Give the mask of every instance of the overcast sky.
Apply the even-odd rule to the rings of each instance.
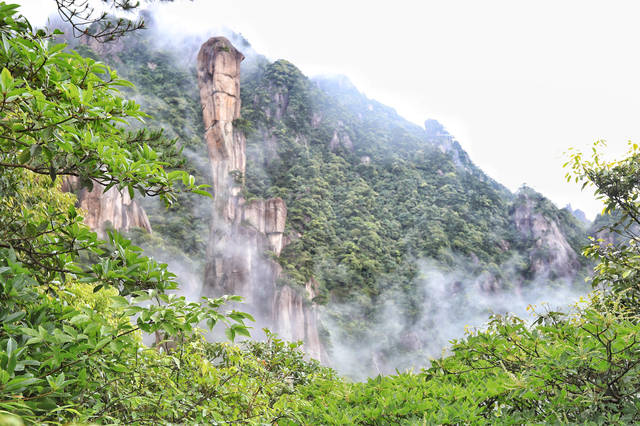
[[[513,190],[525,183],[549,197],[560,207],[570,203],[593,217],[602,208],[589,192],[580,192],[579,186],[565,183],[562,165],[567,158],[562,154],[571,146],[586,149],[597,139],[606,139],[612,152],[623,152],[628,140],[640,142],[640,28],[640,1],[494,1],[490,0],[394,1],[352,1],[200,0],[191,3],[180,1],[155,7],[168,35],[184,32],[204,32],[212,35],[223,25],[243,34],[257,51],[272,59],[287,58],[309,76],[328,73],[346,75],[366,95],[393,107],[403,116],[421,126],[427,117],[440,120],[469,153],[473,161],[491,176]],[[54,0],[22,0],[27,15],[40,25],[53,8]]]

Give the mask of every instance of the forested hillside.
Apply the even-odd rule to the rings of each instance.
[[[403,119],[392,109],[364,96],[344,77],[321,77],[311,80],[287,60],[270,61],[255,52],[244,38],[233,36],[236,47],[245,53],[241,76],[242,112],[234,126],[247,136],[247,175],[236,177],[243,182],[245,200],[280,196],[287,205],[286,246],[277,260],[285,270],[279,283],[300,287],[311,280],[319,284],[314,302],[326,305],[322,332],[327,346],[338,340],[348,345],[357,340],[385,341],[382,352],[399,347],[407,350],[424,349],[434,336],[411,333],[412,326],[423,319],[436,299],[425,295],[425,279],[433,269],[446,276],[444,294],[459,295],[464,306],[477,290],[486,295],[510,290],[581,285],[587,264],[579,253],[586,241],[584,224],[531,189],[523,188],[515,195],[477,168],[452,135],[436,120],[426,120],[424,129]],[[154,118],[147,124],[164,128],[166,134],[178,137],[183,165],[202,179],[209,179],[195,73],[195,50],[199,45],[197,38],[176,41],[174,49],[156,41],[152,29],[106,45],[91,43],[78,45],[80,51],[109,63],[137,86],[131,93]],[[188,269],[202,271],[209,217],[205,206],[185,196],[171,213],[153,204],[145,203],[154,231],[152,235],[139,233],[136,239],[148,249],[191,265]],[[395,316],[401,324],[402,336],[391,337],[378,326],[388,299],[394,299]],[[472,311],[485,316],[491,308],[467,306]],[[444,345],[450,336],[441,336],[437,342]]]

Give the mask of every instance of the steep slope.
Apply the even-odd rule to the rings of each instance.
[[[572,279],[580,267],[579,257],[576,250],[584,240],[584,232],[575,232],[580,229],[580,223],[569,210],[558,210],[540,194],[527,187],[523,187],[519,190],[513,209],[513,219],[517,230],[523,239],[533,245],[528,254],[529,266],[527,273],[531,276],[553,280],[561,277]]]
[[[177,209],[168,212],[148,200],[143,203],[155,232],[153,236],[135,235],[145,247],[180,252],[191,260],[197,273],[206,276],[205,289],[234,289],[265,305],[260,293],[248,289],[262,288],[274,296],[263,314],[285,337],[302,338],[313,328],[326,344],[341,342],[357,346],[370,341],[379,341],[378,352],[360,362],[375,365],[392,351],[424,349],[426,336],[411,334],[417,323],[428,328],[438,324],[418,322],[444,298],[460,293],[463,288],[479,288],[485,295],[548,285],[569,286],[581,273],[584,261],[578,255],[585,231],[569,212],[560,210],[540,195],[526,190],[514,195],[475,166],[453,136],[438,122],[428,119],[424,129],[401,118],[394,110],[362,95],[346,78],[307,79],[293,64],[283,60],[272,62],[254,53],[241,37],[232,40],[248,56],[240,66],[240,102],[237,102],[237,84],[224,77],[220,88],[208,88],[208,92],[231,93],[235,99],[224,118],[215,116],[206,99],[199,95],[193,39],[173,51],[156,45],[150,36],[138,34],[103,52],[83,47],[87,53],[103,58],[138,86],[133,94],[154,117],[150,124],[161,126],[184,148],[180,159],[195,174],[213,184],[217,198],[213,216],[209,204],[196,197],[182,196]],[[425,293],[424,282],[434,270],[452,277],[439,292]],[[256,285],[257,259],[263,259],[268,256],[265,285]],[[398,326],[391,334],[382,326],[388,317],[388,301],[393,299],[393,317]],[[320,314],[320,320],[300,321],[300,313],[307,309]],[[461,299],[461,310],[474,301]],[[231,102],[221,95],[219,105]]]
[[[512,217],[512,206],[519,200],[475,167],[458,143],[444,131],[435,135],[403,120],[392,110],[366,98],[345,83],[335,84],[322,80],[315,84],[307,79],[290,63],[279,61],[272,64],[263,63],[247,75],[242,94],[247,110],[245,117],[255,130],[248,140],[247,186],[256,195],[281,194],[288,204],[293,234],[301,234],[294,257],[299,257],[300,248],[314,260],[304,269],[293,267],[290,275],[303,274],[313,275],[321,250],[330,251],[333,260],[340,260],[352,273],[348,280],[360,289],[368,276],[375,280],[382,274],[397,268],[400,259],[408,255],[431,258],[453,266],[455,256],[467,256],[478,260],[480,267],[504,262],[513,255],[513,247],[522,255],[524,240]],[[320,237],[312,231],[321,226],[330,229]],[[558,209],[551,207],[550,213],[557,214]],[[285,249],[284,258],[290,253]]]
[[[560,210],[539,194],[524,189],[516,196],[478,169],[453,137],[439,123],[428,119],[425,130],[406,121],[389,108],[363,96],[344,77],[308,80],[293,64],[282,60],[273,63],[256,61],[244,74],[242,97],[245,126],[252,130],[247,139],[247,187],[256,196],[282,196],[289,209],[288,237],[294,241],[286,247],[280,259],[289,280],[302,283],[313,276],[325,290],[329,302],[327,320],[334,338],[350,348],[362,341],[383,342],[380,358],[384,358],[384,347],[396,350],[415,350],[425,347],[425,338],[406,332],[434,306],[419,295],[424,291],[425,261],[433,268],[456,278],[448,281],[445,288],[432,297],[447,298],[466,288],[495,293],[541,285],[570,285],[583,270],[579,253],[585,236],[583,227],[568,212]],[[401,325],[390,334],[384,324],[389,318],[387,300],[394,299],[392,318]],[[363,362],[377,363],[371,357]]]

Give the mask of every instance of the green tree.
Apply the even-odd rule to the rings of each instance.
[[[169,165],[150,146],[163,138],[158,132],[127,131],[128,122],[146,118],[136,103],[123,98],[117,88],[129,85],[107,66],[83,57],[54,42],[53,35],[43,30],[34,31],[28,22],[16,12],[19,6],[0,2],[0,323],[0,410],[43,421],[62,421],[78,414],[77,407],[100,407],[98,416],[107,413],[123,395],[113,394],[112,383],[117,383],[137,364],[142,350],[141,332],[158,332],[178,342],[198,333],[199,324],[227,323],[226,336],[249,335],[244,322],[250,315],[235,311],[220,313],[221,307],[227,300],[239,301],[238,297],[226,297],[194,303],[167,292],[178,288],[173,274],[114,231],[105,243],[82,224],[82,212],[75,209],[72,196],[59,192],[60,180],[73,175],[90,188],[95,183],[146,196],[158,196],[169,206],[181,190],[207,194],[191,175],[181,170],[167,171]],[[96,309],[91,294],[102,295],[104,310]],[[88,295],[76,297],[85,285],[91,289]],[[133,390],[127,397],[137,396]]]
[[[77,36],[88,36],[102,42],[107,42],[123,36],[128,33],[145,28],[144,20],[140,19],[136,21],[132,21],[124,18],[114,19],[105,12],[98,12],[91,2],[86,0],[54,0],[58,10],[59,15],[63,21],[69,24],[74,35]],[[139,7],[140,3],[138,0],[103,0],[103,4],[106,3],[114,9],[125,11],[131,11]]]
[[[603,202],[604,208],[603,213],[608,219],[602,229],[618,236],[612,243],[606,244],[595,236],[585,254],[598,262],[593,280],[593,284],[620,295],[627,306],[639,312],[640,292],[640,248],[638,244],[640,236],[640,150],[637,144],[630,142],[628,152],[623,159],[615,161],[606,161],[600,150],[607,145],[603,141],[599,141],[594,144],[591,157],[587,158],[582,152],[575,150],[570,151],[570,161],[566,164],[572,169],[567,175],[567,179],[582,183],[583,187],[594,188],[596,197]]]

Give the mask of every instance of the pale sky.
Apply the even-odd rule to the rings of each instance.
[[[521,1],[515,0],[367,1],[325,0],[318,2],[295,0],[197,0],[189,3],[179,0],[156,8],[167,35],[194,32],[216,35],[216,28],[224,26],[243,34],[258,52],[273,60],[283,58],[292,62],[309,76],[320,74],[345,74],[365,95],[395,108],[400,115],[421,126],[426,118],[437,118],[459,141],[474,162],[492,177],[514,191],[525,183],[552,199],[560,208],[570,202],[573,207],[583,209],[591,219],[602,208],[589,192],[581,192],[577,185],[565,183],[562,165],[566,158],[563,154],[569,147],[588,149],[596,139],[607,139],[612,152],[623,152],[628,140],[640,142],[640,30],[640,1]],[[55,0],[22,0],[26,14],[37,24],[42,24]]]

